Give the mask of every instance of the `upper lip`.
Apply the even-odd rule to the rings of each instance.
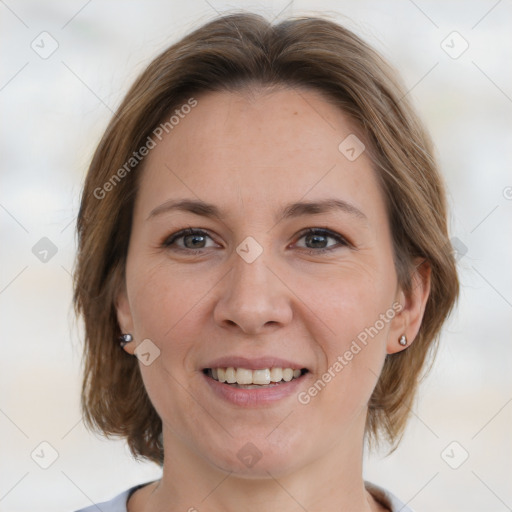
[[[244,368],[254,370],[277,367],[278,368],[284,368],[301,369],[306,368],[306,366],[297,362],[272,356],[266,356],[254,358],[250,358],[239,356],[224,356],[208,363],[204,368],[226,368],[230,367],[237,368]]]

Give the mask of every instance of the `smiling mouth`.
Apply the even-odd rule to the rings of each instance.
[[[305,368],[299,369],[274,367],[254,370],[242,368],[227,367],[229,368],[204,368],[203,373],[214,380],[231,386],[237,388],[251,389],[273,387],[300,378],[309,371]]]

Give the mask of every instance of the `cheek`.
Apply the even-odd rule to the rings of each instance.
[[[182,383],[197,378],[197,369],[192,366],[190,355],[204,336],[204,328],[198,316],[202,310],[201,306],[208,290],[213,286],[214,282],[200,277],[201,273],[190,273],[177,270],[175,265],[166,260],[154,265],[134,261],[132,271],[138,269],[132,276],[130,293],[133,298],[131,304],[136,340],[150,339],[160,350],[159,357],[149,366],[141,365],[140,368],[145,387],[160,417],[169,418],[169,411],[173,411],[174,422],[185,424],[189,421],[195,420],[194,416],[200,412],[190,407],[188,394],[183,392]],[[178,411],[186,411],[187,420]]]
[[[354,264],[347,265],[336,269],[331,269],[329,277],[321,280],[315,277],[316,285],[313,281],[304,283],[303,292],[315,306],[318,316],[326,326],[326,331],[332,339],[337,340],[342,343],[339,348],[344,349],[343,342],[354,339],[362,332],[374,325],[382,315],[391,309],[396,289],[393,269],[379,269],[377,262],[375,266]],[[386,330],[379,324],[379,331]],[[322,286],[318,287],[318,282],[323,282]]]
[[[183,266],[178,269],[173,263],[166,260],[149,267],[147,261],[138,265],[134,261],[133,270],[138,269],[132,276],[131,287],[128,291],[133,299],[131,303],[136,339],[150,338],[160,349],[164,357],[168,351],[168,347],[172,347],[173,359],[183,361],[186,351],[190,348],[191,340],[200,340],[200,334],[204,327],[199,319],[199,315],[204,315],[204,305],[208,299],[208,291],[214,287],[218,279],[212,278],[211,273],[202,272],[196,269],[183,269]]]
[[[321,399],[336,407],[331,410],[335,416],[366,404],[378,379],[386,354],[386,343],[389,329],[396,312],[392,308],[395,288],[394,271],[393,266],[385,272],[376,264],[371,273],[367,267],[348,266],[342,270],[332,272],[332,276],[321,289],[314,287],[309,283],[304,283],[304,290],[309,289],[309,299],[315,304],[316,322],[324,334],[323,338],[316,339],[321,343],[326,362],[322,374],[317,376],[324,384],[320,383],[317,387],[326,390]]]
[[[135,326],[141,330],[140,334],[147,335],[151,333],[159,339],[163,331],[172,329],[173,325],[190,309],[189,302],[194,296],[194,282],[184,283],[179,273],[173,269],[173,265],[164,262],[151,265],[149,260],[136,259],[126,271],[131,273],[132,280],[128,279],[128,292],[132,299],[131,306]]]

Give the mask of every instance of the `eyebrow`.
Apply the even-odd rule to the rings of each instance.
[[[275,221],[277,222],[286,219],[307,215],[316,215],[336,211],[340,211],[363,220],[367,220],[366,215],[354,205],[338,198],[329,198],[318,201],[306,201],[291,203],[285,206],[276,216]],[[149,220],[159,215],[173,211],[180,211],[189,212],[199,216],[221,220],[225,217],[216,205],[199,200],[191,199],[183,199],[177,200],[171,199],[158,206],[151,211],[146,220]]]

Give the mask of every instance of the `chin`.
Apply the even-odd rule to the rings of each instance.
[[[216,461],[214,465],[216,468],[224,472],[230,473],[230,477],[258,480],[259,479],[268,479],[270,475],[273,477],[280,477],[290,472],[290,465],[284,464],[282,458],[278,464],[276,461],[268,461],[264,462],[263,458],[256,462],[252,466],[248,466],[244,463],[240,462],[236,456],[235,457],[220,464]]]
[[[268,478],[269,474],[276,477],[284,475],[290,472],[293,466],[299,463],[296,455],[302,453],[302,450],[294,449],[290,446],[277,445],[270,443],[265,437],[259,438],[255,436],[253,441],[245,439],[240,441],[232,439],[228,447],[217,449],[218,455],[212,458],[210,450],[208,454],[208,458],[213,466],[223,471],[231,473],[234,476],[257,479]],[[239,445],[238,449],[232,448]]]

